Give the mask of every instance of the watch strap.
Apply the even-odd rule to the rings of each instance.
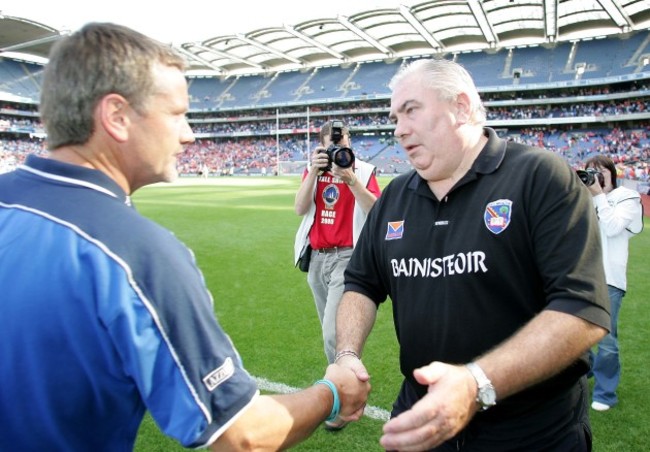
[[[489,379],[478,364],[474,362],[470,362],[466,366],[477,382],[479,388],[492,383]]]
[[[478,364],[474,362],[470,362],[466,366],[476,381],[478,389],[476,401],[480,406],[482,411],[484,411],[496,404],[496,395],[494,387],[492,383]]]

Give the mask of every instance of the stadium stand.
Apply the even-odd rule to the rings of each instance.
[[[509,64],[509,71],[504,73],[504,79],[511,79],[514,85],[532,83],[545,83],[552,82],[560,74],[567,72],[566,67],[570,52],[570,44],[565,43],[554,48],[548,49],[540,46],[534,47],[519,48],[511,50],[511,60]],[[569,72],[573,76],[574,72]]]
[[[31,63],[4,58],[0,57],[0,92],[4,92],[26,101],[37,99],[40,91],[40,76],[44,66]]]
[[[621,176],[646,192],[650,183],[648,164],[650,157],[650,30],[581,41],[475,51],[464,51],[440,56],[455,60],[466,67],[475,79],[488,111],[488,124],[509,139],[544,147],[565,157],[568,163],[577,168],[593,153],[605,153],[617,162]],[[410,166],[392,136],[393,127],[387,117],[390,95],[388,82],[401,65],[419,57],[367,62],[313,69],[227,77],[188,76],[191,108],[188,118],[198,140],[178,160],[181,175],[196,176],[206,167],[211,175],[285,174],[301,172],[315,143],[320,125],[331,118],[341,118],[351,126],[356,157],[374,163],[382,174],[390,175],[410,170]],[[0,171],[7,171],[22,161],[28,153],[44,153],[44,132],[37,113],[38,91],[42,66],[0,57]]]
[[[353,98],[359,96],[363,97],[381,95],[385,95],[388,91],[387,83],[397,71],[400,66],[398,62],[369,62],[371,63],[358,64],[354,74],[346,88],[346,97]]]
[[[257,104],[260,99],[259,93],[267,84],[268,80],[262,76],[252,76],[248,77],[241,77],[234,79],[231,83],[220,95],[216,104],[216,108],[241,108]]]
[[[294,71],[288,72],[277,73],[274,77],[274,79],[267,89],[269,102],[280,104],[294,102],[299,95],[300,89],[309,78],[311,74],[310,71]]]
[[[190,105],[192,109],[206,110],[215,109],[219,102],[225,90],[228,88],[232,81],[224,80],[213,77],[203,78],[193,78],[188,80],[189,89],[191,94],[190,97]]]
[[[506,49],[502,49],[496,53],[476,52],[459,53],[455,57],[455,61],[467,69],[474,79],[477,86],[502,86],[511,84],[511,78],[508,77],[504,80],[503,74],[507,64],[508,53]]]
[[[307,83],[302,86],[296,99],[305,102],[317,99],[339,99],[344,98],[344,86],[351,76],[354,68],[351,66],[346,67],[326,67],[314,70]]]
[[[624,40],[620,39],[604,39],[583,41],[576,43],[577,50],[573,61],[573,65],[576,69],[580,67],[584,68],[583,78],[602,78],[617,74],[621,75],[628,74],[636,68],[635,59],[635,54],[643,50],[648,35],[638,34]]]

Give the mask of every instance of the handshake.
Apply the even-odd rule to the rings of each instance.
[[[348,422],[359,420],[363,414],[371,387],[368,375],[358,356],[355,352],[343,350],[336,355],[335,364],[329,365],[326,372],[325,379],[317,381],[316,384],[325,384],[330,387],[334,398],[332,410],[325,422],[325,429],[332,431],[340,430],[345,427]]]
[[[310,387],[287,394],[262,395],[256,398],[230,426],[210,446],[211,452],[219,452],[229,450],[261,450],[268,451],[285,450],[308,438],[325,419],[327,429],[328,425],[335,426],[329,430],[339,430],[349,422],[359,420],[363,414],[370,390],[369,377],[361,361],[355,358],[357,365],[364,369],[361,373],[341,358],[338,363],[329,365],[323,378]]]

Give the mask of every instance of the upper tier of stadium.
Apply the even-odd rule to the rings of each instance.
[[[636,81],[647,81],[650,77],[650,30],[642,30],[637,32],[613,35],[606,38],[557,43],[552,46],[528,46],[492,51],[466,52],[448,55],[468,69],[483,96],[492,92],[545,90]],[[337,66],[226,78],[188,76],[191,111],[232,111],[254,108],[265,108],[295,105],[310,105],[383,99],[390,98],[388,82],[402,64],[413,58],[359,63],[347,66]],[[0,57],[0,100],[37,104],[40,94],[40,81],[44,65]]]
[[[354,69],[358,63],[377,61],[392,63],[409,58],[431,56],[449,58],[464,52],[505,52],[509,49],[524,46],[564,47],[572,41],[615,35],[626,35],[650,28],[650,2],[646,0],[437,0],[420,2],[408,0],[396,2],[396,7],[360,11],[349,16],[318,17],[293,25],[270,24],[264,28],[223,36],[211,36],[203,41],[183,43],[176,48],[187,57],[191,73],[198,71],[223,78],[241,75],[270,75],[282,71],[312,71],[316,68],[331,66]],[[46,58],[51,44],[68,32],[22,18],[0,16],[0,56],[11,51]],[[195,14],[208,14],[197,10]]]

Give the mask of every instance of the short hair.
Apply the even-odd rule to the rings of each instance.
[[[617,188],[617,171],[616,167],[614,163],[611,159],[604,155],[595,155],[585,161],[585,168],[605,168],[609,170],[611,179],[611,184],[613,188]]]
[[[460,93],[466,93],[471,101],[470,122],[476,125],[483,125],[486,121],[486,111],[473,80],[467,70],[459,64],[447,59],[419,59],[401,68],[393,77],[389,83],[389,87],[392,91],[403,79],[413,74],[420,73],[424,84],[439,93],[439,98],[448,101],[455,100]]]
[[[93,112],[100,99],[110,93],[121,94],[138,113],[145,113],[147,102],[155,91],[152,69],[156,63],[179,68],[182,72],[185,68],[185,60],[171,48],[127,27],[109,23],[89,23],[79,30],[56,43],[51,50],[49,62],[45,67],[41,90],[40,116],[46,128],[48,148],[54,150],[63,146],[87,143],[93,132]]]
[[[330,136],[332,127],[332,121],[326,121],[322,126],[320,130],[319,135],[320,144],[324,146],[325,138]],[[342,134],[345,136],[346,134],[350,139],[350,132],[348,126],[343,122]]]

